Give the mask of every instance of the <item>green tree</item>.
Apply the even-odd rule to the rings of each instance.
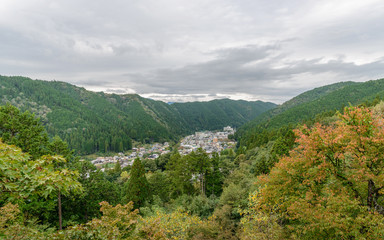
[[[59,136],[55,136],[49,141],[48,148],[50,152],[51,155],[59,155],[65,158],[68,162],[73,163],[75,159],[74,155],[74,151],[69,149],[67,142],[63,141]]]
[[[96,218],[89,222],[85,224],[80,225],[76,225],[65,230],[59,232],[54,235],[55,239],[80,239],[84,240],[91,239],[131,239],[132,234],[135,229],[137,224],[138,214],[138,210],[133,210],[133,203],[131,202],[125,205],[119,205],[113,206],[106,202],[101,202],[100,205],[101,206],[100,210],[103,214],[100,218]]]
[[[144,167],[141,162],[139,158],[135,158],[130,174],[130,178],[129,179],[125,185],[124,189],[125,193],[125,200],[126,202],[133,201],[135,206],[133,207],[138,208],[144,205],[145,201],[147,201],[151,199],[150,185],[149,184],[146,178],[145,173]]]
[[[77,181],[78,173],[64,168],[60,169],[56,169],[56,165],[66,161],[62,157],[46,155],[36,160],[31,160],[28,154],[24,153],[18,148],[5,144],[0,141],[0,179],[1,177],[0,188],[1,193],[0,200],[4,202],[14,202],[24,206],[29,204],[35,197],[42,197],[45,199],[50,199],[61,194],[66,195],[73,193],[80,193],[83,189],[80,183]],[[61,226],[61,209],[60,202],[58,202],[59,225]]]
[[[107,178],[104,172],[96,168],[93,164],[88,161],[80,161],[75,164],[75,169],[79,172],[80,176],[79,181],[82,185],[84,189],[83,193],[78,198],[64,198],[63,205],[64,215],[64,219],[76,220],[80,223],[84,223],[93,218],[99,217],[100,213],[99,208],[99,202],[106,201],[111,204],[116,204],[120,203],[121,185],[115,182],[110,182]],[[64,226],[66,226],[67,222],[64,222]]]
[[[207,153],[205,153],[203,149],[200,148],[195,151],[184,157],[184,159],[191,168],[191,172],[198,177],[199,182],[200,186],[200,192],[204,197],[206,194],[206,178],[209,171],[211,167],[211,161]]]
[[[45,154],[48,154],[48,137],[46,132],[43,126],[39,120],[32,114],[27,111],[26,112],[22,112],[17,108],[9,104],[6,105],[0,107],[0,135],[3,141],[3,142],[20,147],[24,152],[28,152],[34,160],[35,159]]]
[[[220,158],[218,154],[219,153],[213,153],[211,158],[210,161],[211,166],[212,167],[208,168],[206,179],[206,191],[208,196],[212,195],[216,196],[220,196],[222,192],[224,177],[222,171],[220,163]]]
[[[115,167],[106,171],[106,178],[111,182],[115,182],[120,176],[122,172],[120,161],[117,161],[114,166]]]
[[[170,196],[170,181],[165,172],[157,171],[155,172],[149,176],[148,180],[150,184],[151,188],[151,191],[153,195],[157,195],[164,202],[169,200]]]
[[[172,197],[176,197],[185,194],[190,194],[188,195],[194,194],[195,190],[192,183],[192,172],[191,167],[186,160],[185,157],[180,156],[180,154],[176,153],[171,156],[166,166],[170,181],[171,182],[170,187],[170,193]]]

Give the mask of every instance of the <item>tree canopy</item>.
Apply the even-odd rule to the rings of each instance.
[[[17,108],[9,104],[4,106],[0,106],[0,135],[3,141],[9,144],[19,146],[24,152],[28,152],[33,158],[36,158],[43,155],[48,153],[48,136],[43,125],[41,123],[35,116],[27,111],[26,112],[22,112]]]
[[[339,114],[339,120],[329,126],[318,124],[311,128],[304,126],[296,132],[298,146],[291,151],[289,156],[283,157],[271,171],[269,175],[260,176],[257,183],[260,188],[250,197],[250,204],[249,221],[256,223],[271,221],[272,215],[281,225],[268,225],[274,226],[276,230],[281,230],[278,226],[283,225],[289,234],[300,238],[333,239],[382,239],[384,235],[384,195],[384,160],[382,155],[384,148],[384,125],[382,112],[374,111],[364,107],[351,107],[346,109],[344,114]]]
[[[145,201],[146,201],[150,200],[151,196],[150,187],[145,175],[145,171],[140,159],[136,158],[134,161],[130,174],[130,177],[125,186],[126,202],[133,201],[135,206],[133,207],[138,208],[144,205]]]

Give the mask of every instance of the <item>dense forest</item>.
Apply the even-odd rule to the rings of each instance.
[[[153,142],[176,141],[181,137],[200,130],[216,130],[226,126],[238,127],[254,118],[260,114],[276,106],[275,104],[258,101],[253,102],[237,101],[227,99],[201,103],[197,102],[191,103],[177,103],[170,105],[163,102],[146,99],[134,94],[127,95],[107,94],[101,92],[95,93],[64,82],[34,80],[23,77],[10,77],[0,76],[0,99],[3,104],[10,103],[24,111],[28,110],[40,118],[47,130],[49,136],[58,136],[68,143],[70,147],[80,154],[88,154],[96,152],[121,152],[131,148],[132,140],[145,143]]]
[[[286,131],[298,125],[313,121],[317,121],[323,116],[330,116],[334,115],[336,111],[342,111],[345,106],[371,102],[384,97],[384,79],[379,79],[360,83],[352,82],[345,82],[329,85],[311,90],[297,96],[281,105],[262,114],[238,129],[236,136],[240,141],[242,147],[252,148],[252,147],[262,143],[265,143],[273,138],[270,133],[268,138],[264,133],[271,132]]]
[[[209,155],[201,150],[182,156],[175,151],[152,161],[136,159],[133,165],[122,169],[119,163],[103,173],[88,161],[80,161],[66,143],[58,137],[50,138],[44,123],[31,114],[8,104],[0,107],[0,131],[2,139],[0,143],[0,237],[7,239],[243,239],[384,239],[384,233],[384,162],[382,156],[384,149],[384,105],[380,89],[384,79],[362,83],[343,83],[314,90],[297,97],[278,112],[268,113],[268,119],[258,124],[252,123],[243,127],[237,137],[241,144],[236,151],[226,150],[218,154]],[[321,110],[317,104],[327,104]]]

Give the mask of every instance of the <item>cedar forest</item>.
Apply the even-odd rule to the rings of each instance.
[[[81,110],[84,103],[97,98],[101,104],[103,96],[90,93],[72,86],[56,82],[54,88],[47,82],[4,77],[0,91],[7,92],[0,107],[0,239],[269,239],[384,239],[384,107],[384,79],[360,83],[347,82],[325,86],[302,94],[279,106],[257,102],[258,112],[256,116],[232,104],[247,104],[244,109],[257,109],[248,103],[214,101],[206,105],[202,103],[174,106],[134,97],[138,102],[131,97],[128,105],[121,96],[106,96],[117,107],[108,109],[116,112],[119,123],[130,120],[134,123],[141,121],[123,113],[136,110],[146,124],[145,131],[141,132],[132,125],[122,128],[117,125],[111,130],[112,138],[106,137],[110,119],[103,119],[94,112]],[[131,148],[131,141],[150,142],[164,140],[173,140],[198,129],[215,129],[237,121],[239,129],[234,137],[238,142],[238,147],[209,155],[200,149],[182,157],[175,150],[152,161],[135,160],[132,166],[121,168],[119,163],[103,173],[87,160],[80,160],[81,154],[126,150]],[[36,93],[31,86],[35,83],[46,86],[40,91],[64,87],[72,94],[53,97],[46,93]],[[75,100],[74,90],[82,93],[79,105]],[[24,94],[10,92],[17,84]],[[61,103],[63,107],[55,109],[47,102]],[[77,121],[66,121],[66,114],[75,117]],[[220,114],[208,115],[212,108]],[[50,100],[34,98],[39,94]],[[215,120],[215,115],[219,118],[227,117],[221,122]],[[90,136],[90,127],[98,125]],[[22,98],[35,103],[29,106]],[[92,137],[92,142],[86,143],[87,137]],[[76,150],[77,145],[87,146]],[[77,106],[76,113],[70,106]],[[125,143],[125,136],[131,136]],[[73,103],[65,106],[70,99]]]

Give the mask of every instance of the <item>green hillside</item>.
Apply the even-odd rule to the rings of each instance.
[[[226,99],[202,103],[180,103],[169,105],[163,102],[146,99],[134,94],[125,95],[107,94],[100,92],[94,92],[63,82],[34,80],[23,77],[12,77],[0,76],[0,98],[2,105],[8,102],[23,110],[28,110],[40,117],[51,136],[58,135],[69,143],[70,147],[82,154],[111,151],[123,151],[131,148],[131,139],[143,142],[164,141],[175,140],[182,136],[197,130],[218,129],[227,125],[238,126],[252,119],[261,113],[274,107],[273,103],[236,101]]]
[[[380,79],[378,80],[373,80],[361,83],[353,82],[343,82],[325,86],[320,88],[317,88],[299,95],[276,108],[266,112],[241,127],[237,134],[237,138],[241,139],[241,146],[251,146],[254,138],[262,132],[279,128],[290,125],[295,126],[309,120],[314,119],[317,115],[342,109],[344,107],[350,104],[354,105],[366,102],[371,101],[377,97],[384,97],[384,79]]]
[[[259,101],[253,102],[241,101],[243,100],[235,101],[227,99],[215,100],[207,102],[177,103],[170,105],[185,118],[191,129],[196,130],[204,129],[211,130],[215,130],[228,125],[236,127],[240,126],[264,112],[275,107],[276,105],[272,103],[267,103]]]

